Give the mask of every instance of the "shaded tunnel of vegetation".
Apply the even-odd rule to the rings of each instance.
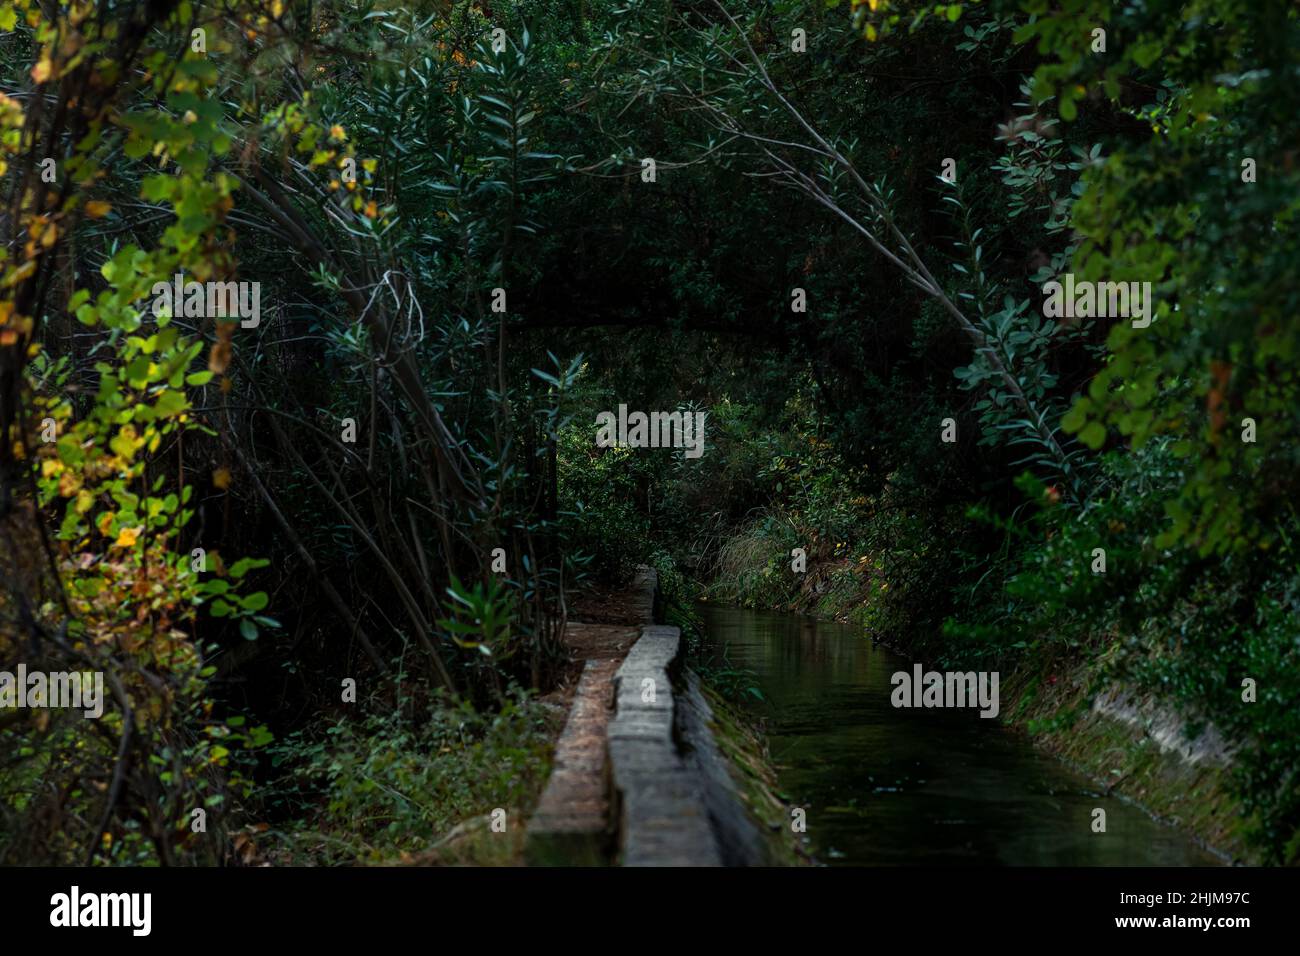
[[[760,675],[712,656],[696,601],[796,612],[851,624],[863,655],[875,637],[909,662],[1003,674],[1005,719],[1067,738],[1117,686],[1192,741],[1218,740],[1216,770],[1166,809],[1238,859],[1279,864],[1300,860],[1300,570],[1297,232],[1300,14],[1281,0],[1156,0],[1115,9],[1022,0],[953,3],[688,0],[131,0],[53,4],[0,0],[0,862],[104,865],[516,861],[518,845],[458,840],[494,807],[526,816],[545,781],[574,668],[562,640],[575,601],[652,564],[704,680],[739,699],[762,694]],[[701,453],[598,442],[598,415],[620,410],[703,417]],[[18,670],[103,673],[104,716],[23,704]],[[1103,291],[1059,309],[1050,284],[1073,288]],[[1228,811],[1197,814],[1211,789]]]

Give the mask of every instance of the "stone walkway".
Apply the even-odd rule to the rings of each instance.
[[[616,714],[608,728],[608,750],[616,793],[621,797],[620,841],[623,866],[718,866],[721,862],[698,775],[681,759],[674,736],[674,693],[669,672],[680,651],[680,632],[676,627],[647,626],[616,675]]]
[[[567,721],[556,746],[551,775],[527,828],[526,859],[532,865],[605,865],[612,852],[606,742],[614,675],[620,663],[618,659],[588,659],[576,689]]]
[[[720,859],[697,776],[679,757],[673,735],[673,692],[669,672],[681,649],[678,629],[653,625],[657,578],[652,569],[642,568],[627,591],[592,594],[574,608],[564,639],[575,660],[585,661],[567,721],[556,746],[552,774],[528,825],[525,858],[530,865],[607,865],[621,860],[624,865],[719,865]]]
[[[647,568],[638,573],[628,591],[596,593],[575,604],[563,638],[574,659],[585,662],[571,705],[568,718],[556,745],[551,776],[528,825],[526,860],[532,865],[606,865],[616,852],[616,830],[610,809],[611,781],[608,763],[607,730],[613,711],[615,673],[640,635],[640,624],[652,622],[657,576]]]

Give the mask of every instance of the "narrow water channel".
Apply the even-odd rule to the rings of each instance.
[[[1152,820],[1139,808],[1102,794],[1094,784],[1034,749],[1028,741],[972,710],[893,708],[890,703],[892,673],[912,668],[912,663],[866,639],[859,629],[790,616],[702,605],[706,628],[718,656],[751,671],[766,701],[752,705],[765,717],[771,751],[785,798],[807,811],[807,833],[817,859],[831,865],[960,864],[1050,865],[1217,865],[1221,861],[1171,828]],[[1092,810],[1106,810],[1106,833],[1092,832]]]

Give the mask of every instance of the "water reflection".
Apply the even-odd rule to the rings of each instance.
[[[753,670],[767,703],[756,706],[766,718],[771,749],[786,798],[807,810],[808,832],[818,858],[830,864],[1218,865],[1219,859],[1122,800],[1104,795],[1090,783],[973,709],[894,709],[890,704],[890,675],[913,664],[884,648],[872,645],[857,629],[784,615],[702,606],[710,639],[732,664]],[[1092,833],[1092,810],[1098,806],[1106,811],[1107,833]]]

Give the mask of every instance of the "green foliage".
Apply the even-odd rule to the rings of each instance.
[[[1008,544],[999,555],[969,554],[967,560],[985,571],[969,595],[968,611],[947,622],[948,652],[951,660],[993,667],[1023,664],[1044,675],[1081,658],[1097,661],[1094,692],[1117,680],[1141,688],[1181,714],[1193,740],[1208,721],[1238,744],[1234,774],[1255,841],[1276,863],[1294,859],[1293,843],[1300,824],[1300,803],[1292,782],[1299,757],[1300,717],[1288,703],[1300,695],[1294,625],[1297,612],[1297,565],[1289,544],[1274,560],[1262,561],[1240,556],[1210,560],[1160,542],[1161,495],[1178,486],[1183,472],[1171,438],[1154,439],[1135,453],[1110,452],[1103,460],[1099,478],[1105,487],[1081,514],[1052,503],[1044,485],[1027,476],[1019,483],[1029,500],[1008,520],[981,509],[977,515],[1001,529]],[[1249,677],[1261,688],[1254,703],[1242,700],[1243,679]],[[1104,550],[1104,572],[1099,571],[1097,548]]]
[[[1023,668],[1040,689],[1063,668],[1138,684],[1194,722],[1212,722],[1238,746],[1239,794],[1271,859],[1295,859],[1297,838],[1295,684],[1297,406],[1297,11],[1247,0],[938,3],[915,0],[694,4],[625,0],[378,5],[350,0],[222,5],[40,4],[0,1],[0,162],[11,210],[0,222],[0,665],[29,656],[107,672],[114,705],[101,723],[0,718],[0,856],[25,862],[222,863],[255,847],[278,860],[337,863],[404,858],[495,807],[526,808],[546,768],[543,708],[513,685],[546,688],[565,666],[558,629],[571,587],[653,563],[699,665],[735,696],[754,694],[746,673],[708,658],[693,606],[697,595],[847,618],[921,658]],[[1070,271],[1082,280],[1152,281],[1159,308],[1151,327],[1043,319],[1041,285]],[[594,446],[595,414],[618,408],[708,411],[704,456]],[[263,325],[148,309],[154,282],[192,277],[262,281]],[[360,719],[336,720],[338,661],[379,690]],[[271,731],[279,782],[264,805],[250,796]],[[186,830],[185,807],[217,810],[209,837]],[[209,24],[209,56],[189,48],[190,21]],[[228,824],[266,811],[272,835]],[[1259,701],[1239,703],[1242,678],[1258,681]],[[957,443],[936,440],[947,417],[959,422]],[[53,185],[39,175],[43,156],[60,159]],[[657,181],[640,180],[641,158],[657,159]],[[793,28],[808,29],[808,52],[791,50]],[[225,719],[236,690],[251,713]]]
[[[518,830],[549,770],[550,740],[544,708],[524,692],[512,688],[504,704],[493,713],[480,712],[466,702],[454,705],[441,701],[407,711],[382,710],[360,720],[338,719],[322,734],[296,733],[270,749],[279,773],[263,802],[268,812],[287,821],[256,837],[258,851],[274,861],[300,865],[340,865],[391,862],[425,851],[463,821],[505,808],[509,829]]]
[[[1035,74],[1034,96],[1059,95],[1061,110],[1088,91],[1104,93],[1111,110],[1130,119],[1128,134],[1108,148],[1105,161],[1089,167],[1075,220],[1083,239],[1073,261],[1080,278],[1151,281],[1159,306],[1155,323],[1145,330],[1118,323],[1108,335],[1109,359],[1072,410],[1068,426],[1094,442],[1114,429],[1134,448],[1161,435],[1171,436],[1185,474],[1165,499],[1166,542],[1216,554],[1276,543],[1279,517],[1294,494],[1287,477],[1296,473],[1296,382],[1294,366],[1298,296],[1294,265],[1299,251],[1295,221],[1300,182],[1293,156],[1297,92],[1290,78],[1296,67],[1300,20],[1285,4],[1238,3],[1150,3],[1111,14],[1094,4],[1026,5],[1037,16],[1020,34],[1053,56]],[[1114,39],[1106,55],[1093,55],[1086,45],[1091,27],[1104,24]],[[1258,423],[1258,441],[1241,440],[1246,417]],[[1256,181],[1247,183],[1243,162],[1257,163]]]
[[[215,71],[198,53],[168,50],[167,32],[182,25],[180,13],[124,5],[87,19],[91,7],[27,7],[24,25],[0,16],[0,27],[30,34],[39,50],[35,66],[20,72],[38,88],[26,98],[58,102],[57,120],[33,119],[40,136],[4,137],[0,171],[14,167],[13,213],[6,219],[0,287],[0,432],[6,551],[0,607],[0,666],[23,660],[32,670],[98,672],[107,688],[100,724],[59,713],[22,714],[0,726],[0,742],[9,762],[0,794],[0,857],[17,862],[149,864],[222,861],[225,810],[251,789],[235,749],[260,747],[271,737],[264,726],[245,731],[240,717],[223,722],[214,712],[209,660],[218,647],[196,637],[200,609],[235,621],[247,640],[278,622],[262,614],[270,599],[240,579],[259,563],[244,560],[227,570],[216,551],[197,562],[182,540],[194,516],[194,487],[163,458],[187,437],[209,432],[194,419],[192,399],[222,368],[234,322],[218,321],[207,366],[203,367],[204,340],[168,309],[149,309],[155,284],[181,273],[203,280],[224,277],[234,268],[222,228],[238,181],[215,167],[230,147]],[[168,176],[145,176],[140,191],[161,224],[124,245],[99,223],[115,210],[106,167],[110,156],[136,167],[141,159],[170,167]],[[90,350],[73,363],[49,330],[50,312],[63,312],[69,340],[74,317]],[[76,235],[95,267],[62,272],[59,252]],[[57,190],[34,174],[38,157],[59,157]],[[28,58],[29,49],[5,41],[5,75]],[[4,123],[21,125],[24,109],[5,95]],[[200,807],[213,816],[206,829],[194,832],[190,813]],[[58,302],[46,298],[53,284],[66,287]],[[22,503],[11,508],[16,486]]]
[[[650,521],[635,507],[639,484],[636,453],[627,449],[593,449],[594,426],[572,424],[561,432],[559,444],[559,493],[573,548],[580,554],[588,557],[601,572],[617,579],[627,579],[636,565],[641,562],[649,545]]]

